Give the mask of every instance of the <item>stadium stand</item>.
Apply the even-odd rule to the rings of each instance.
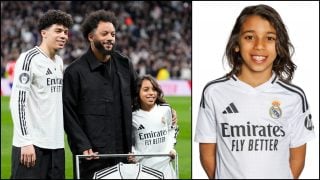
[[[192,5],[191,1],[168,1],[158,2],[130,1],[119,2],[115,1],[1,1],[1,77],[7,76],[5,70],[8,63],[14,58],[16,58],[16,50],[20,53],[35,46],[40,44],[39,40],[40,38],[36,27],[37,21],[42,14],[50,9],[59,9],[71,14],[75,23],[70,31],[69,41],[65,49],[62,50],[58,53],[63,57],[65,66],[69,64],[87,50],[87,45],[80,31],[80,26],[85,16],[92,11],[100,9],[110,10],[114,11],[120,23],[120,26],[117,32],[117,45],[116,49],[130,57],[139,75],[150,74],[156,77],[159,70],[165,66],[170,74],[170,79],[178,79],[191,80],[191,16]]]

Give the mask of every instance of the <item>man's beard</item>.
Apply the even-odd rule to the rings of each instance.
[[[101,54],[106,55],[111,55],[114,50],[114,43],[110,42],[110,41],[106,43],[110,43],[112,45],[112,49],[110,50],[105,49],[105,48],[102,43],[102,42],[94,40],[94,45],[95,47]]]

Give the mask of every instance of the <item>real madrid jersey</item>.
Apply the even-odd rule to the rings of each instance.
[[[164,179],[164,176],[162,172],[152,168],[143,165],[139,163],[133,164],[125,164],[121,162],[116,165],[111,167],[105,168],[94,173],[93,179]]]
[[[172,118],[171,107],[166,104],[156,105],[149,111],[145,111],[140,109],[134,112],[133,113],[133,124],[134,146],[134,154],[169,154],[170,150],[174,149],[174,145],[176,142],[176,136],[178,132],[178,128],[176,126],[172,126]],[[167,156],[142,157],[135,157],[144,165],[161,171],[164,173],[165,179],[170,178],[168,179],[176,178],[174,170],[170,162],[170,158],[171,157]]]
[[[12,92],[10,102],[10,106],[14,127],[13,145],[19,147],[32,144],[42,148],[55,149],[64,147],[64,130],[63,121],[62,98],[62,93],[63,63],[61,58],[56,54],[54,60],[51,59],[37,46],[32,49],[21,54],[16,63],[15,68],[15,72]]]
[[[215,178],[293,178],[290,168],[289,161],[289,152],[290,148],[298,147],[315,137],[311,118],[310,109],[304,91],[298,87],[279,80],[277,76],[273,74],[270,80],[259,86],[254,88],[238,79],[235,75],[230,78],[224,77],[208,83],[204,88],[196,126],[195,141],[201,143],[217,143],[216,166]]]

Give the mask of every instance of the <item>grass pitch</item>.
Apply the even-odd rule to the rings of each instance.
[[[179,154],[179,175],[181,179],[191,179],[191,97],[166,97],[167,102],[176,110],[178,117],[178,124],[180,130],[177,139],[176,149]],[[12,138],[13,134],[12,131],[13,125],[9,108],[9,97],[5,97],[1,96],[1,179],[6,179],[10,178],[11,172],[11,156]],[[67,139],[65,138],[65,160],[66,179],[73,179],[72,163],[72,159],[71,152],[67,143]]]

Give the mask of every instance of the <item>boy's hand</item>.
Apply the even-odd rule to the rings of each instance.
[[[173,160],[174,160],[176,156],[176,152],[175,149],[172,149],[169,153],[172,161]]]
[[[128,158],[128,162],[137,163],[137,161],[135,157],[136,156],[131,156],[129,155]],[[130,152],[127,154],[133,154],[135,153]]]
[[[177,114],[175,110],[173,108],[172,111],[172,126],[173,126],[177,125],[178,119],[177,118]]]
[[[21,153],[20,160],[21,164],[29,168],[29,167],[33,167],[35,165],[36,157],[35,149],[33,145],[31,145],[33,144],[21,147]]]

